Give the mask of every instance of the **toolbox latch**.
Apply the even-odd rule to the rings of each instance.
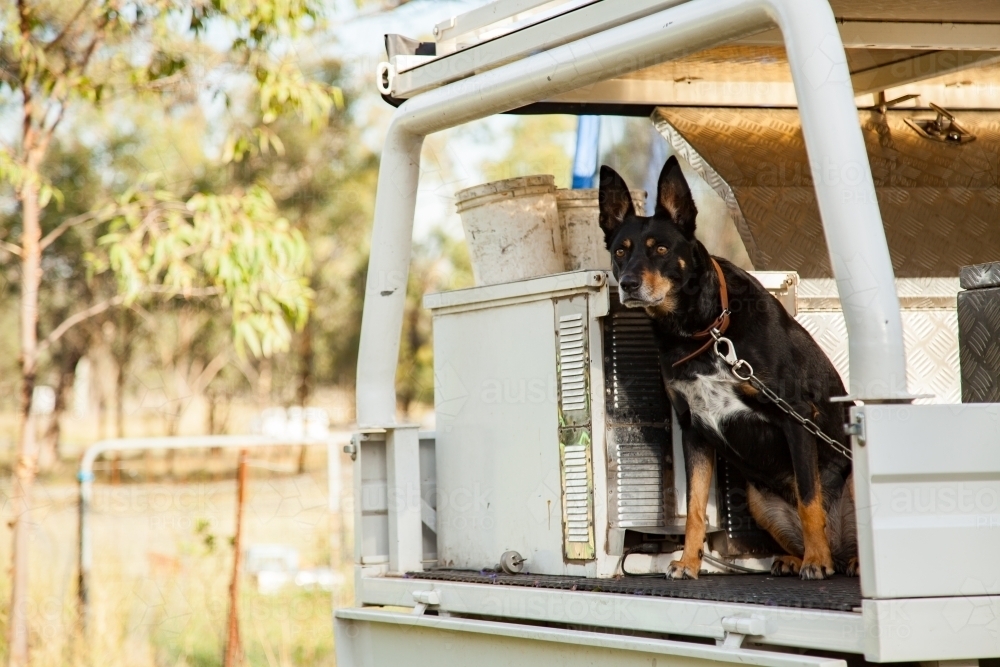
[[[717,645],[726,648],[737,649],[741,647],[745,637],[749,635],[760,636],[766,633],[766,620],[757,616],[747,617],[722,617],[722,627],[725,633],[724,638],[717,641]]]

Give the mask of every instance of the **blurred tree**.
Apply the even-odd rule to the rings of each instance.
[[[0,180],[11,188],[20,213],[19,224],[3,230],[0,246],[19,258],[21,423],[11,496],[14,541],[11,598],[8,622],[8,663],[20,666],[28,662],[27,594],[29,513],[38,452],[33,395],[40,358],[75,326],[110,309],[154,296],[213,299],[231,314],[236,349],[263,356],[287,348],[292,334],[289,322],[301,326],[307,316],[310,293],[303,274],[308,264],[308,249],[301,234],[279,215],[271,194],[259,183],[220,193],[179,186],[154,174],[51,228],[43,227],[43,209],[64,199],[45,174],[50,145],[65,117],[124,100],[157,99],[166,109],[195,104],[207,93],[229,106],[236,95],[248,95],[256,112],[248,118],[230,117],[221,161],[237,162],[255,153],[282,149],[271,127],[280,118],[291,116],[318,127],[340,101],[339,90],[304,76],[293,57],[276,45],[317,24],[320,0],[81,0],[69,4],[55,0],[18,0],[0,7],[0,94],[7,105],[16,109],[20,124],[14,140],[0,147]],[[89,257],[91,275],[113,274],[116,288],[112,296],[70,314],[39,340],[40,287],[44,271],[43,253],[68,230],[80,225],[107,223],[109,227]]]
[[[511,142],[504,156],[498,160],[485,162],[482,169],[488,181],[538,174],[554,174],[557,187],[569,187],[572,165],[572,152],[574,143],[576,123],[575,117],[562,115],[519,116],[510,131]]]
[[[413,403],[434,404],[434,380],[431,315],[422,305],[423,296],[428,293],[464,288],[473,285],[471,264],[464,239],[456,239],[437,227],[426,240],[414,244],[412,254],[396,383],[399,409],[405,417],[411,418]]]
[[[279,154],[250,156],[241,163],[235,178],[245,183],[268,182],[278,209],[304,237],[311,250],[313,262],[308,278],[315,295],[308,324],[298,335],[293,348],[294,362],[276,365],[274,384],[285,389],[279,398],[286,404],[308,405],[316,384],[349,385],[354,377],[368,247],[379,159],[361,140],[355,104],[363,92],[345,88],[342,110],[323,128],[313,128],[286,121],[275,124],[275,134],[281,137],[282,149]],[[343,73],[336,62],[327,62],[316,77],[341,88]]]

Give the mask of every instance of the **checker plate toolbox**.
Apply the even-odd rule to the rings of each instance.
[[[960,274],[961,290],[957,299],[962,403],[1000,403],[1000,261],[963,267]]]

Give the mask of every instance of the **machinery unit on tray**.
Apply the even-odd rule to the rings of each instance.
[[[614,576],[624,550],[642,543],[659,543],[658,551],[668,555],[683,544],[686,492],[679,433],[672,425],[670,405],[662,382],[650,321],[643,311],[621,307],[611,275],[601,271],[580,271],[426,296],[425,305],[433,312],[437,426],[435,435],[437,563],[443,567],[478,570],[497,566],[503,553],[514,550],[526,560],[524,568],[533,573],[604,577]],[[744,483],[736,469],[722,465],[709,511],[711,549],[729,557],[759,557],[773,554],[770,536],[755,526],[746,509]],[[794,303],[795,274],[758,274],[786,302]],[[666,556],[658,561],[646,559],[646,568],[660,569],[670,560]]]

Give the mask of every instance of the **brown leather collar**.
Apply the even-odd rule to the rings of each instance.
[[[730,318],[729,302],[727,286],[721,266],[714,258],[710,258],[718,277],[720,285],[720,297],[722,308],[722,312],[707,328],[692,335],[692,339],[699,340],[706,339],[704,344],[695,351],[674,363],[671,367],[676,367],[702,354],[715,342],[711,332],[717,331],[719,335],[723,335],[729,326]]]

